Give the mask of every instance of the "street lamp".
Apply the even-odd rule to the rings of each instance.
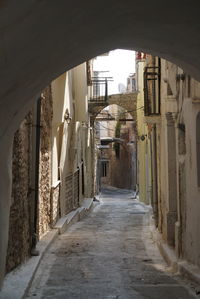
[[[67,108],[64,115],[64,120],[67,122],[68,126],[71,122],[72,118],[70,116],[68,108]]]

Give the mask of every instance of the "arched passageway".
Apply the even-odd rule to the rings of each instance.
[[[101,111],[108,106],[113,105],[117,105],[122,108],[128,111],[130,111],[131,116],[132,114],[133,119],[136,119],[136,108],[137,96],[137,92],[133,92],[135,93],[131,93],[119,94],[109,95],[107,101],[103,101],[93,102],[94,101],[89,102],[88,109],[90,114],[90,118],[91,124],[93,124],[96,118]]]
[[[121,102],[121,104],[112,104],[100,111],[95,120],[94,126],[96,135],[95,138],[97,145],[97,169],[96,174],[97,178],[96,180],[100,191],[103,186],[110,186],[124,189],[135,190],[136,188],[136,117],[136,103],[130,104],[128,111],[124,107],[128,107]]]
[[[200,48],[199,35],[198,0],[191,3],[187,1],[159,2],[154,0],[149,3],[143,0],[137,1],[104,1],[96,2],[88,0],[75,2],[61,0],[59,4],[52,1],[34,1],[28,2],[24,0],[19,5],[10,0],[1,4],[0,21],[0,35],[1,43],[0,47],[1,59],[0,65],[1,87],[0,98],[1,102],[0,117],[0,137],[6,135],[14,120],[19,121],[24,113],[21,109],[28,109],[27,106],[34,97],[55,78],[60,74],[87,59],[115,48],[130,48],[153,54],[167,59],[180,66],[194,77],[200,78],[200,61],[199,52]]]
[[[90,0],[74,2],[61,0],[59,4],[54,1],[40,1],[32,0],[28,2],[24,0],[19,4],[9,0],[1,3],[0,20],[0,75],[1,79],[0,102],[0,136],[1,140],[0,157],[1,172],[0,177],[0,193],[1,199],[0,204],[1,218],[0,227],[6,227],[1,236],[7,244],[7,232],[8,216],[2,211],[9,211],[9,206],[11,175],[11,148],[13,133],[37,96],[44,87],[60,74],[78,64],[90,58],[107,51],[116,48],[133,49],[154,54],[174,62],[195,78],[200,80],[200,62],[199,21],[198,10],[199,2],[195,0],[192,4],[187,1],[159,2],[155,0],[148,2],[143,0],[122,2],[117,0],[95,2]],[[2,253],[0,259],[0,265],[4,265],[5,245],[1,243]],[[4,274],[1,269],[0,278],[0,283]]]

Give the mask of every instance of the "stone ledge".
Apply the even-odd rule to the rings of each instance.
[[[82,205],[82,207],[86,210],[90,210],[92,206],[93,202],[93,198],[86,198],[88,199],[84,199]]]
[[[59,233],[60,234],[64,233],[69,226],[83,218],[90,210],[92,208],[93,204],[93,200],[92,198],[88,198],[83,200],[81,207],[80,207],[64,216],[58,220],[59,221],[55,224],[55,228],[58,229]]]
[[[33,256],[29,259],[27,261],[25,264],[23,264],[8,274],[6,275],[3,286],[2,290],[0,292],[0,299],[14,299],[12,298],[19,299],[24,298],[29,287],[33,279],[39,265],[42,259],[44,254],[54,240],[58,234],[58,230],[54,229],[50,231],[38,242],[38,243],[36,247],[37,250],[39,250],[39,256]]]
[[[71,225],[75,222],[77,222],[79,217],[78,218],[79,213],[77,208],[76,210],[75,210],[60,218],[55,225],[54,228],[58,229],[59,234],[61,234]]]
[[[187,262],[188,261],[178,259],[176,255],[174,250],[167,245],[162,239],[161,234],[156,230],[154,226],[151,226],[151,232],[153,240],[156,242],[161,254],[168,265],[171,267],[172,271],[180,273],[183,276],[196,283],[200,286],[200,268]]]
[[[177,272],[178,268],[178,261],[176,256],[174,250],[167,245],[163,240],[161,235],[155,228],[153,224],[151,227],[151,232],[153,240],[155,241],[158,247],[161,254],[168,265],[169,266],[170,266],[173,272]]]
[[[199,285],[200,285],[200,271],[199,267],[196,266],[188,263],[189,262],[184,261],[180,261],[178,264],[178,269],[181,274],[186,277],[195,282]]]

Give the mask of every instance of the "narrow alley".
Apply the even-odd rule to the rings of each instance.
[[[200,84],[199,1],[119,1],[51,1],[15,1],[7,0],[0,3],[0,71],[1,77],[0,108],[0,299],[51,298],[80,298],[89,299],[124,298],[181,299],[200,298],[200,117]]]
[[[81,221],[74,224],[63,234],[59,236],[46,253],[37,271],[31,287],[26,298],[68,298],[101,299],[112,298],[125,299],[132,298],[140,299],[145,298],[158,299],[185,299],[196,298],[192,290],[187,283],[176,276],[172,275],[160,255],[156,246],[151,238],[149,222],[150,222],[150,209],[136,200],[134,196],[133,192],[114,188],[104,189],[100,197],[100,203],[96,202],[94,208],[90,214]]]

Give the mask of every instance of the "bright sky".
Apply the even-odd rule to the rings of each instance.
[[[127,77],[128,77],[130,73],[135,73],[135,52],[133,51],[117,49],[113,51],[109,52],[109,56],[98,56],[94,61],[94,66],[93,64],[94,71],[110,71],[107,73],[103,73],[99,76],[109,76],[113,77],[114,81],[109,83],[109,88],[108,93],[111,94],[119,93],[118,86],[120,83],[126,86],[127,84]]]

